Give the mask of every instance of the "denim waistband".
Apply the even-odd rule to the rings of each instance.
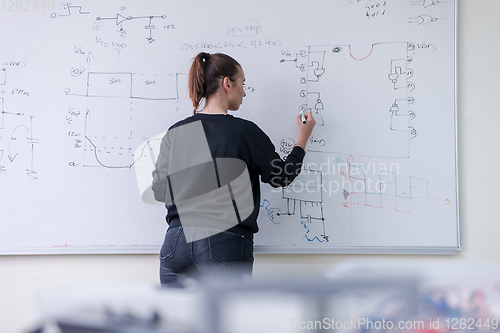
[[[228,231],[243,235],[246,238],[253,242],[253,238],[254,232],[249,228],[243,225],[239,224],[227,230]],[[170,221],[168,229],[170,229],[176,227],[182,226],[182,224],[180,220],[180,218],[172,218]],[[208,227],[204,225],[200,223],[199,227]]]

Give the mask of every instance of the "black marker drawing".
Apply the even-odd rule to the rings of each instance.
[[[0,173],[6,178],[11,166],[14,168],[24,168],[29,179],[38,179],[34,176],[36,173],[33,168],[34,154],[34,145],[39,142],[31,135],[33,131],[33,117],[31,116],[28,120],[24,113],[6,111],[4,107],[5,105],[5,99],[0,96],[0,148],[2,148],[2,141],[4,145],[3,149],[0,149],[0,163],[2,157],[7,157],[8,165],[0,165]]]
[[[124,23],[134,20],[147,20],[148,24],[144,28],[149,31],[149,36],[146,38],[150,44],[155,40],[152,36],[152,30],[156,29],[155,25],[153,24],[153,20],[158,19],[165,19],[167,15],[151,16],[126,16],[118,13],[113,17],[97,17],[94,23],[94,30],[101,30],[104,26],[104,21],[108,20],[109,21],[114,21],[115,25],[119,27],[119,33],[123,38],[127,33],[123,26]],[[122,13],[127,7],[122,7]]]
[[[225,31],[227,35],[231,36],[240,37],[247,37],[259,34],[262,30],[262,26],[255,20],[249,19],[245,19],[234,22],[226,27]]]
[[[165,75],[149,74],[142,74],[127,72],[88,72],[84,93],[74,93],[69,87],[65,91],[66,95],[71,96],[87,97],[86,110],[69,107],[64,118],[71,130],[68,134],[72,141],[75,148],[83,153],[83,162],[70,161],[72,167],[80,165],[84,167],[102,167],[110,169],[131,169],[139,159],[148,157],[153,153],[145,147],[139,153],[136,148],[144,143],[151,135],[143,125],[147,118],[146,113],[148,109],[155,110],[176,109],[181,101],[188,100],[187,91],[187,74],[179,73]]]
[[[439,20],[439,18],[436,18],[429,15],[423,14],[420,15],[416,17],[413,17],[409,18],[409,22],[410,24],[427,25],[427,24],[435,22]]]
[[[391,131],[398,131],[406,133],[409,133],[410,125],[410,121],[415,118],[415,113],[409,110],[408,109],[407,104],[408,104],[406,99],[398,99],[400,100],[395,100],[391,107],[389,111],[391,113],[390,126]]]
[[[326,232],[325,219],[323,212],[323,193],[325,190],[323,187],[323,177],[321,171],[307,169],[302,171],[292,184],[282,190],[282,197],[286,202],[287,212],[280,212],[281,216],[288,216],[299,215],[303,225],[307,229],[306,238],[311,242],[316,236],[320,242],[329,242],[329,237]],[[310,235],[311,229],[316,231]]]
[[[67,16],[71,16],[73,13],[82,15],[89,14],[89,12],[85,11],[82,10],[82,6],[73,5],[70,3],[65,3],[60,5],[60,8],[66,12],[67,13],[62,14],[58,14],[54,12],[50,14],[52,18],[56,18],[58,16],[63,17]]]
[[[182,94],[179,89],[182,83],[187,83],[187,74],[177,73],[166,76],[150,75],[127,72],[88,72],[87,75],[86,89],[85,93],[73,93],[70,88],[65,89],[66,95],[70,95],[86,97],[102,97],[125,98],[149,100],[169,100],[174,101],[180,99]]]
[[[19,154],[19,148],[18,143],[22,141],[26,134],[30,132],[28,127],[24,125],[20,125],[15,128],[12,132],[9,138],[8,149],[8,158],[10,162],[14,162],[14,161]]]
[[[6,68],[2,68],[0,71],[0,85],[5,85],[6,83]]]
[[[1,118],[0,129],[4,129],[5,127],[5,113],[6,113],[4,109],[4,98],[2,97],[0,97],[0,110]]]
[[[39,139],[34,138],[33,133],[33,122],[34,116],[30,116],[30,132],[29,130],[30,135],[27,139],[31,149],[30,152],[30,168],[26,169],[27,174],[29,178],[29,179],[33,180],[37,179],[36,174],[37,173],[34,169],[34,155],[35,145],[39,143]]]
[[[408,78],[407,71],[407,58],[403,59],[395,59],[391,60],[391,70],[389,75],[388,73],[388,77],[394,85],[394,89],[402,89],[407,88],[406,78]]]
[[[425,8],[427,8],[438,5],[443,2],[439,0],[412,0],[412,5],[416,5],[421,6]]]
[[[352,45],[316,45],[308,46],[305,51],[300,53],[284,52],[281,63],[291,63],[302,72],[300,96],[303,100],[299,107],[299,111],[312,112],[316,120],[315,135],[318,141],[308,145],[308,151],[362,156],[410,158],[409,140],[415,137],[416,132],[409,127],[410,117],[414,117],[415,113],[409,110],[410,97],[409,92],[416,88],[414,84],[408,81],[415,73],[409,66],[409,56],[413,43],[377,43],[360,50]],[[327,129],[327,123],[331,125],[340,123],[352,125],[357,131],[348,130],[348,126]],[[331,134],[323,135],[324,131],[334,132],[334,139],[327,142],[320,139]],[[378,139],[361,145],[361,137]],[[347,91],[349,95],[353,93],[360,98],[346,99]],[[388,116],[387,109],[391,111]]]

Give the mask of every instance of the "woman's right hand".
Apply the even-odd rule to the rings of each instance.
[[[305,149],[307,143],[311,134],[316,123],[316,122],[312,115],[312,112],[308,112],[307,114],[304,114],[306,121],[305,125],[302,121],[301,116],[302,115],[298,115],[296,118],[298,126],[299,132],[299,137],[296,143],[300,145]]]

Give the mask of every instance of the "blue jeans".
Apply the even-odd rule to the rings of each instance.
[[[207,228],[191,226],[187,227],[179,226],[167,229],[164,243],[160,252],[160,278],[162,286],[177,287],[183,287],[188,277],[203,282],[208,282],[212,279],[218,281],[222,278],[226,278],[243,281],[250,280],[253,267],[253,242],[242,235],[228,231],[222,231],[214,235],[191,242],[186,242],[186,234],[192,240],[194,233],[207,233]]]

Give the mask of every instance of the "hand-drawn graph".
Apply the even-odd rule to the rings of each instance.
[[[138,147],[156,133],[144,132],[151,127],[148,123],[153,118],[148,118],[147,109],[157,110],[168,109],[175,110],[181,100],[187,100],[187,89],[180,87],[187,87],[187,74],[177,73],[163,76],[154,74],[139,74],[127,72],[88,72],[85,93],[72,93],[70,89],[65,90],[68,96],[79,96],[88,98],[88,108],[85,112],[82,132],[74,135],[81,137],[78,142],[84,153],[83,167],[103,167],[113,169],[120,169],[131,168],[140,158],[150,158],[147,149],[139,150],[139,156],[136,152]]]
[[[68,95],[73,95],[85,97],[99,97],[122,98],[153,100],[169,100],[174,101],[182,98],[186,98],[187,90],[179,87],[187,87],[187,74],[177,73],[164,76],[160,76],[156,74],[140,74],[129,72],[88,72],[87,76],[85,93],[74,93],[69,88],[64,91]]]
[[[367,210],[382,210],[390,214],[411,214],[415,212],[415,201],[421,202],[416,206],[421,208],[420,203],[424,201],[433,202],[437,205],[447,206],[452,202],[447,198],[435,198],[430,195],[430,185],[427,179],[407,175],[399,169],[400,165],[396,163],[387,164],[383,163],[377,164],[362,156],[357,162],[353,156],[344,158],[339,155],[334,160],[334,169],[319,167],[315,162],[308,163],[294,182],[282,191],[281,199],[274,196],[266,196],[261,206],[263,210],[261,214],[265,214],[274,225],[293,222],[300,222],[303,237],[299,240],[303,243],[327,243],[338,234],[338,227],[344,225],[353,225],[353,217]],[[329,154],[324,152],[313,155],[325,161],[324,157]]]
[[[300,94],[303,100],[300,110],[313,112],[317,123],[314,133],[314,138],[309,147],[310,151],[363,156],[396,157],[410,157],[410,140],[416,136],[416,130],[410,125],[415,113],[408,108],[412,100],[409,94],[415,87],[409,80],[414,74],[409,66],[408,43],[380,43],[372,45],[367,54],[357,54],[351,45],[322,45],[308,46],[305,51],[298,53],[295,59],[285,59],[281,62],[292,61],[303,74],[300,82],[303,87]],[[345,99],[346,92],[356,92],[357,99]],[[348,124],[353,126],[341,126],[337,124]],[[329,141],[324,140],[323,137],[330,137]],[[357,140],[361,136],[367,140]],[[375,136],[378,140],[369,140]]]
[[[445,204],[450,204],[450,199],[437,199],[429,197],[429,184],[428,180],[411,176],[409,178],[408,186],[397,184],[400,182],[398,172],[391,170],[380,170],[375,173],[375,180],[370,180],[367,174],[365,165],[354,162],[354,158],[350,156],[346,164],[346,170],[349,181],[347,182],[348,188],[343,189],[345,203],[344,204],[345,208],[363,207],[393,209],[397,212],[413,213],[412,204],[415,199],[439,201]],[[366,185],[369,181],[373,183],[373,186]],[[361,183],[361,187],[356,185]]]
[[[64,3],[60,5],[60,9],[63,10],[63,14],[58,14],[55,12],[51,13],[51,17],[53,18],[60,17],[70,16],[73,14],[77,14],[82,15],[89,14],[89,12],[84,10],[82,6],[74,5],[73,4],[68,2],[69,3]],[[51,10],[53,9],[48,9]]]

